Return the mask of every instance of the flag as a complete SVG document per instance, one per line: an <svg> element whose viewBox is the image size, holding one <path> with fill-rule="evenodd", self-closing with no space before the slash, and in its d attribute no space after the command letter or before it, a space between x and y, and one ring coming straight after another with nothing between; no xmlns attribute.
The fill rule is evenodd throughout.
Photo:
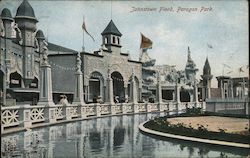
<svg viewBox="0 0 250 158"><path fill-rule="evenodd" d="M224 67L232 68L229 66L229 65L223 63Z"/></svg>
<svg viewBox="0 0 250 158"><path fill-rule="evenodd" d="M84 31L91 37L93 41L95 41L92 35L87 31L85 21L84 19L83 22L82 27L83 31Z"/></svg>
<svg viewBox="0 0 250 158"><path fill-rule="evenodd" d="M233 72L234 71L231 71L227 72L227 74L229 74Z"/></svg>
<svg viewBox="0 0 250 158"><path fill-rule="evenodd" d="M207 43L208 48L212 49L213 48L212 45L208 44Z"/></svg>
<svg viewBox="0 0 250 158"><path fill-rule="evenodd" d="M240 67L239 70L239 72L244 72L243 69L243 67Z"/></svg>
<svg viewBox="0 0 250 158"><path fill-rule="evenodd" d="M145 49L152 48L152 45L153 43L149 38L145 37L141 32L141 43L140 47L141 49Z"/></svg>

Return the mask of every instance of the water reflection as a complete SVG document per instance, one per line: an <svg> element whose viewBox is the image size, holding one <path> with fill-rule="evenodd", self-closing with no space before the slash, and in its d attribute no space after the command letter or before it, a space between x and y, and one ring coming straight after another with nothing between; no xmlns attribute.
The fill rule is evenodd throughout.
<svg viewBox="0 0 250 158"><path fill-rule="evenodd" d="M178 157L238 157L245 156L249 153L238 149L193 143L168 139L160 140L158 137L145 135L138 130L138 125L143 122L154 117L159 116L164 114L153 113L152 114L129 115L100 118L65 124L37 129L32 130L2 137L1 144L1 157L29 157L40 158L63 157L67 158L100 157Z"/></svg>

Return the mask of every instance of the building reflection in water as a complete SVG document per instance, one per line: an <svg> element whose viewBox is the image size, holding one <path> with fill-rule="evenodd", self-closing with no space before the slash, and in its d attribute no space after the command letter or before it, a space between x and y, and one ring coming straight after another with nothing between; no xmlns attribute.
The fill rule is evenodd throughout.
<svg viewBox="0 0 250 158"><path fill-rule="evenodd" d="M60 157L74 157L78 158L89 157L171 157L175 156L186 157L220 157L221 155L228 156L236 156L245 155L246 153L238 151L232 154L232 150L222 150L208 146L199 146L201 145L194 146L193 143L168 140L162 140L153 138L143 134L139 131L138 126L142 122L160 115L156 113L151 114L129 115L99 118L64 124L31 130L2 137L1 144L1 156L4 157L45 158Z"/></svg>

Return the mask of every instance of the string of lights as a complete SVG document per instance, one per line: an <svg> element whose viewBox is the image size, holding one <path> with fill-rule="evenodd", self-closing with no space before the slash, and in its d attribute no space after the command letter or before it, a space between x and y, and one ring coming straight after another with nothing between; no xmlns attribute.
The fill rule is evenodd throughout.
<svg viewBox="0 0 250 158"><path fill-rule="evenodd" d="M76 67L67 67L59 65L51 61L49 61L50 65L52 65L55 69L58 68L62 70L71 71L76 70Z"/></svg>

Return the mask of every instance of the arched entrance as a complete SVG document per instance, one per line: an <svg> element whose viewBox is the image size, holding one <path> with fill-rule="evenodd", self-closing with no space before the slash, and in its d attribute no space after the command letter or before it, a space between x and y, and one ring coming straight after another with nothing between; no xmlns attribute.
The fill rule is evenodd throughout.
<svg viewBox="0 0 250 158"><path fill-rule="evenodd" d="M124 83L123 78L121 74L118 72L116 71L111 74L111 78L113 79L113 93L114 97L118 96L120 98L118 99L119 101L120 102L125 99Z"/></svg>
<svg viewBox="0 0 250 158"><path fill-rule="evenodd" d="M21 88L22 83L21 85L22 78L20 74L16 72L12 73L10 75L10 83L9 87L12 88Z"/></svg>
<svg viewBox="0 0 250 158"><path fill-rule="evenodd" d="M101 97L102 100L104 100L104 95L103 88L104 80L102 74L96 71L94 72L92 72L89 80L89 102L96 102L97 97Z"/></svg>
<svg viewBox="0 0 250 158"><path fill-rule="evenodd" d="M189 95L188 91L181 91L180 94L180 101L183 102L190 102L190 93Z"/></svg>

